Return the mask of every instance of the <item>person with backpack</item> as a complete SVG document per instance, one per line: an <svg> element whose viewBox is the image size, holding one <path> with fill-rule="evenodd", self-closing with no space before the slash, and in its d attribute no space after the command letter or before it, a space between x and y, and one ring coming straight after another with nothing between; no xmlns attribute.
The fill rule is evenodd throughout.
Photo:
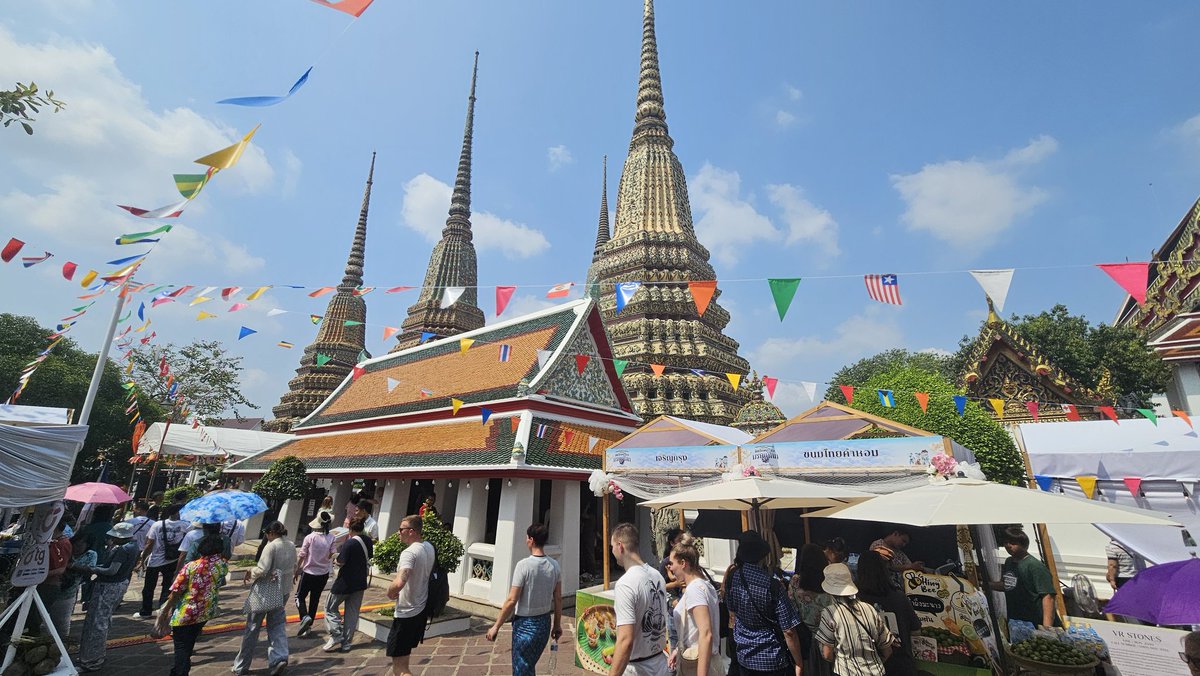
<svg viewBox="0 0 1200 676"><path fill-rule="evenodd" d="M178 519L180 505L176 504L163 508L162 518L152 524L146 538L146 543L135 570L144 566L145 572L140 611L133 616L136 619L149 619L153 617L154 603L154 591L161 577L161 590L158 600L158 606L162 605L168 596L177 570L180 546L190 526L188 522Z"/></svg>
<svg viewBox="0 0 1200 676"><path fill-rule="evenodd" d="M724 582L726 602L730 613L734 618L733 634L740 673L749 675L802 676L803 659L797 628L801 622L782 585L762 563L770 553L769 545L757 531L745 531L739 537L739 546L735 562Z"/></svg>
<svg viewBox="0 0 1200 676"><path fill-rule="evenodd" d="M105 661L107 640L113 614L120 599L121 590L130 577L138 560L138 552L135 543L131 541L133 528L130 524L118 523L107 532L110 544L104 553L101 564L90 569L90 573L96 575L92 589L92 593L80 640L79 663L81 672L99 671Z"/></svg>
<svg viewBox="0 0 1200 676"><path fill-rule="evenodd" d="M494 643L502 626L513 613L512 654L513 673L517 676L534 676L537 662L545 648L548 639L558 641L562 634L561 622L562 612L561 573L559 563L545 554L544 548L549 536L549 528L540 522L528 526L526 544L532 555L516 563L509 594L494 624L486 633L486 639Z"/></svg>
<svg viewBox="0 0 1200 676"><path fill-rule="evenodd" d="M365 525L361 518L350 521L350 536L341 546L338 553L337 562L341 567L325 604L325 622L329 636L321 650L327 652L349 652L358 624L363 595L368 586L370 560L373 554L373 542L363 533Z"/></svg>
<svg viewBox="0 0 1200 676"><path fill-rule="evenodd" d="M394 675L411 676L409 661L412 650L423 641L429 615L427 603L430 599L430 575L435 572L436 552L432 545L423 541L423 521L419 515L410 515L403 518L398 533L405 546L398 563L396 575L387 591L388 598L395 600L394 620L387 640L386 654L392 658Z"/></svg>

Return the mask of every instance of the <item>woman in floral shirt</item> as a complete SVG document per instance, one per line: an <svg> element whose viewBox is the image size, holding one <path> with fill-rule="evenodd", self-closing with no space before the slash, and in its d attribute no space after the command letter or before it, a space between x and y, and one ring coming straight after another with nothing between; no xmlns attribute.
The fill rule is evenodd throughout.
<svg viewBox="0 0 1200 676"><path fill-rule="evenodd" d="M177 575L171 587L171 594L161 612L169 614L171 630L174 646L174 665L169 676L186 676L190 673L191 659L196 641L206 622L218 613L218 589L225 584L228 567L222 555L224 546L220 536L207 535L200 540L197 548L200 558L187 563Z"/></svg>

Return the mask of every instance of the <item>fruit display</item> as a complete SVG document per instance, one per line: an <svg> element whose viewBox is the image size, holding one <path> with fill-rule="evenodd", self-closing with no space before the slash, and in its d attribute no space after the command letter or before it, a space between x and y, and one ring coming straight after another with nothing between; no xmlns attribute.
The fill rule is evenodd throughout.
<svg viewBox="0 0 1200 676"><path fill-rule="evenodd" d="M616 630L615 609L610 605L597 605L587 608L577 622L576 651L580 664L592 671L607 673L607 667L612 664L612 657L615 650Z"/></svg>
<svg viewBox="0 0 1200 676"><path fill-rule="evenodd" d="M1077 670L1081 672L1093 669L1098 662L1095 656L1067 643L1042 636L1035 636L1010 646L1010 652L1019 662L1034 663L1034 670L1040 673L1070 673Z"/></svg>

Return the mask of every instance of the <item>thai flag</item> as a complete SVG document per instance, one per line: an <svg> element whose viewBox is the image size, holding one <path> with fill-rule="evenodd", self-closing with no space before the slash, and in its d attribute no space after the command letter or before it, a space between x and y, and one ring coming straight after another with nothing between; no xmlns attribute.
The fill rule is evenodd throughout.
<svg viewBox="0 0 1200 676"><path fill-rule="evenodd" d="M869 296L874 300L882 303L900 305L902 304L899 291L897 274L884 274L882 275L866 275L864 279Z"/></svg>
<svg viewBox="0 0 1200 676"><path fill-rule="evenodd" d="M501 344L499 348L499 362L508 362L510 358L511 350L511 346L508 344Z"/></svg>

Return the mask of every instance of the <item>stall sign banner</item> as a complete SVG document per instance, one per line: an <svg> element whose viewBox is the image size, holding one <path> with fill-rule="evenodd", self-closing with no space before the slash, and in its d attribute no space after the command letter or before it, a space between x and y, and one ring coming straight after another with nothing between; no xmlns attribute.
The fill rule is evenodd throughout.
<svg viewBox="0 0 1200 676"><path fill-rule="evenodd" d="M751 444L742 446L742 463L760 468L769 467L773 469L890 467L927 467L932 456L944 452L943 436L918 436L911 437L801 442L783 442L767 444Z"/></svg>
<svg viewBox="0 0 1200 676"><path fill-rule="evenodd" d="M606 452L606 471L619 473L646 470L677 470L681 469L723 471L737 463L738 447L734 445L721 445L717 446L701 446L617 449L609 448Z"/></svg>
<svg viewBox="0 0 1200 676"><path fill-rule="evenodd" d="M967 580L949 575L939 575L909 570L902 574L903 589L917 614L923 629L936 629L953 635L954 639L945 645L939 640L939 651L951 644L964 646L970 655L997 660L999 656L996 634L989 615L986 597Z"/></svg>
<svg viewBox="0 0 1200 676"><path fill-rule="evenodd" d="M1122 676L1189 676L1188 665L1178 657L1183 650L1183 640L1188 632L1151 626L1092 620L1085 620L1107 644L1112 665L1117 668Z"/></svg>
<svg viewBox="0 0 1200 676"><path fill-rule="evenodd" d="M26 528L25 538L18 562L12 574L12 587L25 587L37 585L46 579L49 568L49 543L56 527L64 512L63 501L59 501L37 504Z"/></svg>

